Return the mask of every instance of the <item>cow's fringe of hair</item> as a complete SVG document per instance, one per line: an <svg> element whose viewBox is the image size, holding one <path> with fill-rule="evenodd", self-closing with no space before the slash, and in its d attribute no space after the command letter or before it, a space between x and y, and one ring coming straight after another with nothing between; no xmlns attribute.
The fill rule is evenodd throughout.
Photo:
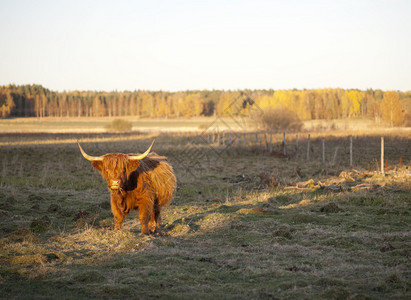
<svg viewBox="0 0 411 300"><path fill-rule="evenodd" d="M108 179L112 179L114 178L114 174L119 174L124 170L126 170L128 164L128 160L127 155L119 153L112 153L114 154L109 154L104 156L103 163L102 161L103 165L104 166L100 167L98 161L97 163L93 162L93 166L101 171L103 178Z"/></svg>

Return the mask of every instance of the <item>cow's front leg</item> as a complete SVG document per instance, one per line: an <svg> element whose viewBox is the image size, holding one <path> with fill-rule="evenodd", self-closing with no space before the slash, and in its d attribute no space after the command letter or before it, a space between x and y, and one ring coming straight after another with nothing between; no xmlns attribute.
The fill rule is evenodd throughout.
<svg viewBox="0 0 411 300"><path fill-rule="evenodd" d="M122 223L124 219L124 213L120 210L118 206L119 196L112 193L111 198L111 208L114 218L115 227L114 228L115 230L119 230L121 227Z"/></svg>

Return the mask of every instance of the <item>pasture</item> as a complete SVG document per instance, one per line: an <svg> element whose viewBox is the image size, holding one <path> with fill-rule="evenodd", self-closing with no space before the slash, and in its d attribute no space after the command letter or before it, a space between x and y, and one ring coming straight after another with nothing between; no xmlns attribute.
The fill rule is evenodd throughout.
<svg viewBox="0 0 411 300"><path fill-rule="evenodd" d="M38 132L61 133L71 132L104 133L105 131L104 127L112 122L116 118L104 117L87 117L57 118L50 117L46 118L22 118L4 119L0 120L0 132ZM122 116L121 119L126 120L132 123L133 130L138 131L150 132L171 131L197 131L201 126L205 126L215 121L215 117L203 117L184 119L150 119L138 118L131 116ZM228 127L234 129L238 129L238 126L233 119L226 118L217 120L216 124L220 129L224 129Z"/></svg>
<svg viewBox="0 0 411 300"><path fill-rule="evenodd" d="M386 137L387 163L385 177L377 171L380 135L359 135L354 137L354 164L352 169L347 164L347 136L342 134L327 138L327 163L321 164L320 138L312 135L312 158L306 162L303 146L300 152L282 156L279 145L271 155L261 147L209 145L194 137L168 134L141 133L117 134L92 133L64 134L12 133L0 135L0 298L37 299L51 298L74 299L142 299L151 298L184 299L280 299L284 298L347 299L409 299L411 295L410 231L411 181L411 139L409 133L393 132ZM163 235L142 236L136 212L126 217L122 230L114 231L107 187L101 177L81 155L75 142L78 138L87 153L97 155L113 152L133 153L144 151L155 136L154 152L167 156L177 175L178 187L173 203L163 211ZM336 146L340 147L338 159L330 164ZM302 137L300 146L306 142Z"/></svg>

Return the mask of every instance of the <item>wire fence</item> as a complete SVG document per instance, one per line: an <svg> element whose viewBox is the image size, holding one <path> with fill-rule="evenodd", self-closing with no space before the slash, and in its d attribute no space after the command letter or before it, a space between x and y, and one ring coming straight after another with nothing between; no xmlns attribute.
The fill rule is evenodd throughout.
<svg viewBox="0 0 411 300"><path fill-rule="evenodd" d="M302 162L315 162L329 166L360 167L370 170L383 170L390 167L406 165L411 163L411 139L403 137L374 135L348 135L341 136L304 133L277 133L266 131L215 131L206 133L190 132L168 133L173 139L173 144L179 144L194 156L206 155L207 150L219 155L226 153L249 153L274 156ZM197 149L194 154L193 149Z"/></svg>

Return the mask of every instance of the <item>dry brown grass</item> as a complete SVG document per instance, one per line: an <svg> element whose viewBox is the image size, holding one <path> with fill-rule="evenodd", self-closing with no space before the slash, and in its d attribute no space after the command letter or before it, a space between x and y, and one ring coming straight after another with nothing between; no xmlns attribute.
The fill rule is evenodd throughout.
<svg viewBox="0 0 411 300"><path fill-rule="evenodd" d="M360 136L353 141L362 148L355 152L354 169L349 168L346 153L347 139L335 136L327 142L331 156L336 146L340 146L341 158L334 165L321 163L317 148L320 144L313 138L314 151L310 162L305 161L305 149L293 156L270 155L261 148L230 147L219 155L212 149L181 136L163 134L157 137L155 152L168 156L177 174L179 186L174 202L163 211L163 236L139 235L140 225L134 212L127 218L121 231L114 231L105 183L81 156L75 143L76 136L57 135L51 140L37 136L24 136L24 142L18 144L18 135L11 136L14 143L0 146L0 289L5 298L29 298L60 297L70 299L115 298L321 298L325 299L344 298L410 298L409 252L411 241L409 226L411 161L409 136L391 136L387 138L388 169L385 176L380 175L373 164L368 171L367 159L378 159L378 137ZM79 136L93 155L119 151L127 153L144 150L153 135Z"/></svg>

